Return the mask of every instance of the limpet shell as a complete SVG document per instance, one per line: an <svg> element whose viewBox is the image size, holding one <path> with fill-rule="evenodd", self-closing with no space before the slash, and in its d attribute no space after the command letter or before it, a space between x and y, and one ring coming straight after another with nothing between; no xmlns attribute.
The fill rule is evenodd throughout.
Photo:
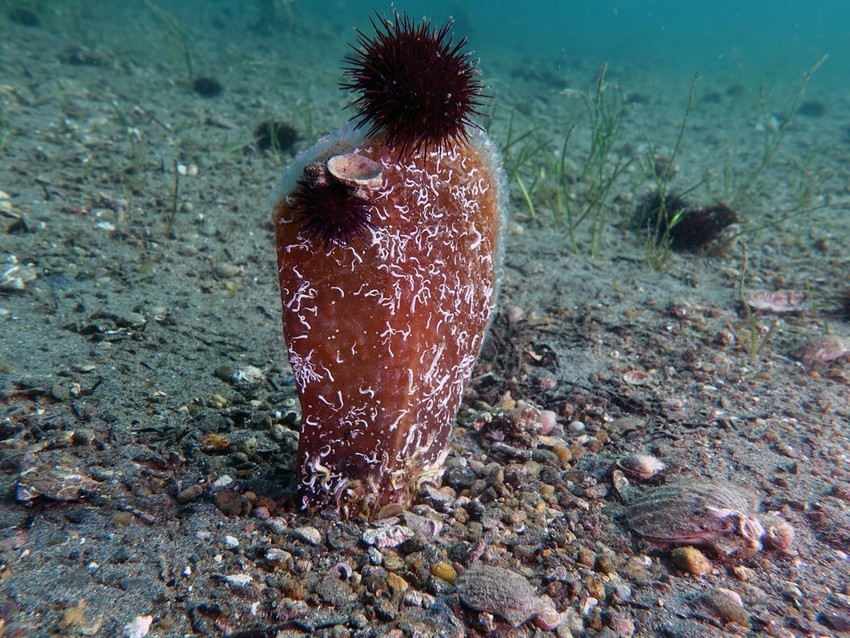
<svg viewBox="0 0 850 638"><path fill-rule="evenodd" d="M763 526L752 514L753 506L750 500L733 486L693 481L670 484L641 492L626 509L626 517L629 528L638 535L652 542L668 545L690 545L710 547L719 554L728 556L738 552L757 551L761 549L761 539L765 533Z"/></svg>

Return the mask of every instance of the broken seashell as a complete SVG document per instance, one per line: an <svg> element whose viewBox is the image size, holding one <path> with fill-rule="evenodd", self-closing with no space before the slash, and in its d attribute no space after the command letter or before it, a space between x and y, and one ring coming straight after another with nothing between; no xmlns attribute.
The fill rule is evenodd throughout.
<svg viewBox="0 0 850 638"><path fill-rule="evenodd" d="M636 385L636 386L648 384L651 380L651 374L649 373L638 370L632 370L625 373L623 377L624 382L630 385Z"/></svg>
<svg viewBox="0 0 850 638"><path fill-rule="evenodd" d="M806 309L808 298L808 292L799 290L780 290L775 292L764 290L753 290L744 292L745 303L752 309L780 314L787 313L801 312Z"/></svg>
<svg viewBox="0 0 850 638"><path fill-rule="evenodd" d="M805 365L810 367L818 364L831 362L847 355L850 351L850 340L845 339L836 335L825 335L817 338L810 341L792 353L792 356Z"/></svg>
<svg viewBox="0 0 850 638"><path fill-rule="evenodd" d="M789 552L795 536L794 530L790 523L777 516L767 516L763 518L763 523L766 529L764 540L765 546L775 550L787 553Z"/></svg>
<svg viewBox="0 0 850 638"><path fill-rule="evenodd" d="M368 190L376 190L382 186L382 165L370 159L355 152L331 157L327 162L327 169L333 177L347 186L354 188L360 188Z"/></svg>
<svg viewBox="0 0 850 638"><path fill-rule="evenodd" d="M645 481L656 475L665 469L665 465L660 460L653 456L644 454L636 454L623 457L616 461L616 466L628 477L637 480Z"/></svg>

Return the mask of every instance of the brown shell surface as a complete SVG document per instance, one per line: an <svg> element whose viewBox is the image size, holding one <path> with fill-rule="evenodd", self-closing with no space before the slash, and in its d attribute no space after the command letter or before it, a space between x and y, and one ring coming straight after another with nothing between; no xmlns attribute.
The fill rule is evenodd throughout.
<svg viewBox="0 0 850 638"><path fill-rule="evenodd" d="M485 565L474 565L461 575L456 583L462 602L474 610L492 613L503 618L513 625L518 626L540 611L542 604L534 589L522 575L507 569Z"/></svg>
<svg viewBox="0 0 850 638"><path fill-rule="evenodd" d="M718 510L729 510L750 516L753 509L752 502L738 490L730 486L697 482L682 482L642 491L628 507L626 511L627 522L630 529L642 537L656 542L673 544L680 543L699 543L712 544L712 539L735 534L736 522L734 517L722 517L712 513Z"/></svg>

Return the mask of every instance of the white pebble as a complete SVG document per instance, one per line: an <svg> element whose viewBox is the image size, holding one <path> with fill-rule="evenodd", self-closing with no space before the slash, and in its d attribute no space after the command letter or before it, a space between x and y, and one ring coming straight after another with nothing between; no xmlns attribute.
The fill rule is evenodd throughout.
<svg viewBox="0 0 850 638"><path fill-rule="evenodd" d="M577 420L571 422L568 426L569 431L574 433L583 432L586 426L583 422Z"/></svg>
<svg viewBox="0 0 850 638"><path fill-rule="evenodd" d="M297 538L311 545L315 546L320 544L322 540L321 532L315 528L307 526L292 529L292 535Z"/></svg>
<svg viewBox="0 0 850 638"><path fill-rule="evenodd" d="M231 549L235 549L239 547L239 540L233 536L228 535L224 537L224 543L227 547Z"/></svg>
<svg viewBox="0 0 850 638"><path fill-rule="evenodd" d="M243 587L248 585L253 582L253 578L249 575L245 574L235 574L226 576L225 579L229 584L234 585L239 587Z"/></svg>
<svg viewBox="0 0 850 638"><path fill-rule="evenodd" d="M124 626L123 631L123 636L126 638L142 638L148 635L153 621L153 616L138 616L130 623Z"/></svg>
<svg viewBox="0 0 850 638"><path fill-rule="evenodd" d="M223 475L217 479L213 483L213 488L220 488L225 487L233 483L233 478L227 475Z"/></svg>

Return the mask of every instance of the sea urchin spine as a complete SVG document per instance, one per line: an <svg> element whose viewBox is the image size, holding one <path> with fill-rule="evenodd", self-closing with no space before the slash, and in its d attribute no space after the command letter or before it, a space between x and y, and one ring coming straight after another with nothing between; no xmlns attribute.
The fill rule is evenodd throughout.
<svg viewBox="0 0 850 638"><path fill-rule="evenodd" d="M479 91L477 76L460 45L452 47L445 28L433 30L396 15L395 23L384 20L373 41L361 36L358 61L349 60L352 88L361 92L359 122L371 124L364 133L351 123L300 154L288 169L275 199L274 214L285 337L303 411L296 465L297 490L302 508L308 511L334 506L343 515L372 515L389 504L406 504L421 481L438 478L447 452L447 442L467 381L471 375L495 301L504 227L504 181L496 148L483 132L469 125ZM385 83L401 87L406 96L388 95L386 104L359 79L368 72ZM423 68L428 68L427 85L420 84ZM414 121L406 120L410 112L418 113ZM397 100L411 101L405 110Z"/></svg>

